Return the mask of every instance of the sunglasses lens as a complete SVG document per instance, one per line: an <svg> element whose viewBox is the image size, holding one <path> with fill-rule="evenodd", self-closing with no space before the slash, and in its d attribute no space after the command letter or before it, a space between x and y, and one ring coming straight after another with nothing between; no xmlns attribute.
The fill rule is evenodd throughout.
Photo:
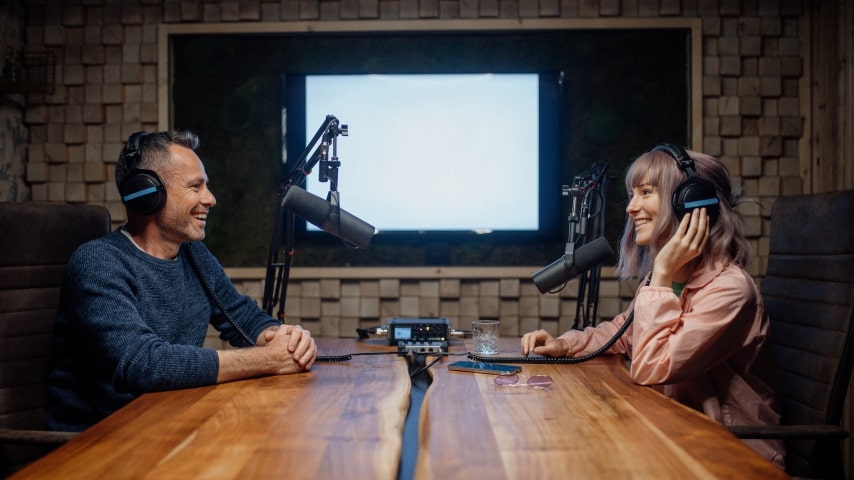
<svg viewBox="0 0 854 480"><path fill-rule="evenodd" d="M552 385L553 381L550 377L542 375L536 375L528 378L527 384L532 387L539 388L544 388Z"/></svg>
<svg viewBox="0 0 854 480"><path fill-rule="evenodd" d="M510 375L499 375L494 378L494 383L497 385L512 385L517 383L519 378L518 375L512 374Z"/></svg>

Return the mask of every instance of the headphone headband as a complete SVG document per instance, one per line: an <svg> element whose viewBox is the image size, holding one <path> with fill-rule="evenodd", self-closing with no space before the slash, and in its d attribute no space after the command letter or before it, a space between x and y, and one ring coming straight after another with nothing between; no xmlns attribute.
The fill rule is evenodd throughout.
<svg viewBox="0 0 854 480"><path fill-rule="evenodd" d="M659 151L663 151L673 158L677 163L682 171L684 171L689 177L693 177L696 173L695 165L693 160L684 148L676 144L664 143L658 145L651 150L652 152Z"/></svg>
<svg viewBox="0 0 854 480"><path fill-rule="evenodd" d="M144 131L139 131L134 133L129 137L123 154L128 172L138 168L141 159L140 150L140 143L143 138L149 134Z"/></svg>

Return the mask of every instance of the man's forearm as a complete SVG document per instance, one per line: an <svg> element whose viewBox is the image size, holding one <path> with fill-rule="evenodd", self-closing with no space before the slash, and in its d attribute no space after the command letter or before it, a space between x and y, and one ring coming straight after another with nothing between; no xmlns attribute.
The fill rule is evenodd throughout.
<svg viewBox="0 0 854 480"><path fill-rule="evenodd" d="M218 350L219 366L217 377L217 383L222 383L230 381L261 376L266 375L271 373L272 369L265 359L260 349L264 347L249 347L249 348L226 350Z"/></svg>
<svg viewBox="0 0 854 480"><path fill-rule="evenodd" d="M286 336L280 336L279 341L263 346L252 347L237 349L217 350L219 365L217 377L217 383L225 382L267 375L287 374L300 372L305 370L295 362L293 356L286 348L287 342Z"/></svg>

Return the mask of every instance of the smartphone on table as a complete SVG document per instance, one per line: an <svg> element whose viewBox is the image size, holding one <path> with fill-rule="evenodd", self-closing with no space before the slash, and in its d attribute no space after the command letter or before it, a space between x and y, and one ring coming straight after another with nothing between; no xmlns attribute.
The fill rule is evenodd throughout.
<svg viewBox="0 0 854 480"><path fill-rule="evenodd" d="M506 375L518 373L522 370L522 367L514 365L472 361L457 361L448 365L448 370L481 373L497 375Z"/></svg>

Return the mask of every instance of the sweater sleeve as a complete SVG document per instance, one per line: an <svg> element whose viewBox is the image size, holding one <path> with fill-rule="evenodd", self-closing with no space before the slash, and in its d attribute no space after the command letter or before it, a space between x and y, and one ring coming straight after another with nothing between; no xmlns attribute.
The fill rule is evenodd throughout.
<svg viewBox="0 0 854 480"><path fill-rule="evenodd" d="M81 430L120 408L135 397L146 392L187 388L215 384L220 364L217 351L203 347L209 324L222 327L227 337L235 337L231 328L222 324L223 314L210 299L194 270L182 255L174 260L157 259L140 251L117 230L110 235L83 245L72 256L68 264L55 325L53 362L49 390L48 421L52 428L66 430ZM238 294L213 256L202 247L202 273L252 338L256 338L265 327L279 324L260 310L250 298Z"/></svg>
<svg viewBox="0 0 854 480"><path fill-rule="evenodd" d="M83 383L111 385L118 393L139 394L143 392L201 386L215 383L218 370L218 358L215 351L201 348L201 343L197 343L199 327L190 319L178 317L183 313L197 313L202 312L184 297L186 291L179 285L164 285L171 282L154 270L135 268L131 265L137 262L133 256L117 255L109 246L90 246L79 249L68 266L63 305L64 321L75 334L77 376L87 379ZM203 321L202 328L206 329L207 322Z"/></svg>
<svg viewBox="0 0 854 480"><path fill-rule="evenodd" d="M587 327L582 330L570 330L557 337L567 341L570 346L568 356L577 357L590 354L598 350L601 346L610 341L631 317L635 300L633 300L628 310L619 314L613 319L609 321L602 322L595 326ZM631 355L631 344L629 340L633 326L630 326L605 353L612 354Z"/></svg>
<svg viewBox="0 0 854 480"><path fill-rule="evenodd" d="M613 320L602 322L595 326L587 327L582 330L570 330L557 337L567 341L570 346L568 356L577 357L589 354L594 352L611 339L625 323L629 314L630 310L616 316ZM605 353L610 354L628 354L627 334L623 334Z"/></svg>

